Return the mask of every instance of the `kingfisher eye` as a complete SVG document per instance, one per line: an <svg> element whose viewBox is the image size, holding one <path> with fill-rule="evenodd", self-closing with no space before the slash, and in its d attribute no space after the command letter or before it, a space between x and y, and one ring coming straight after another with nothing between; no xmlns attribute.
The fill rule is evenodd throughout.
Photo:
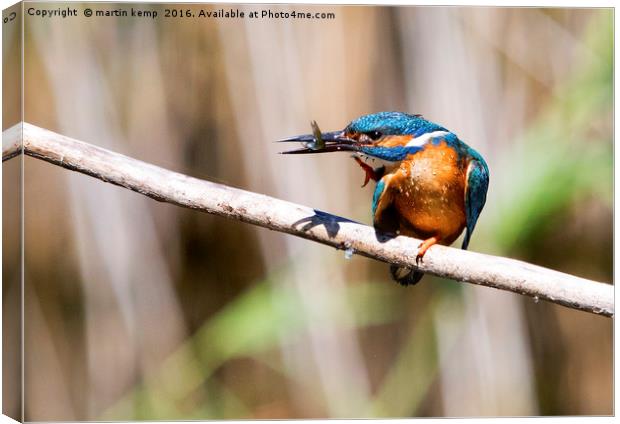
<svg viewBox="0 0 620 424"><path fill-rule="evenodd" d="M381 132L374 130L375 131L370 131L366 133L367 136L373 140L377 140L382 137L383 134Z"/></svg>

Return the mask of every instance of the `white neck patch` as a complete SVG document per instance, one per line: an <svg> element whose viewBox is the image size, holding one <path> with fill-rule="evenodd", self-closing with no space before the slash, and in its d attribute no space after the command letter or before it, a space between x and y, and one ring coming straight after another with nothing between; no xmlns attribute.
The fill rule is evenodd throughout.
<svg viewBox="0 0 620 424"><path fill-rule="evenodd" d="M406 145L408 147L412 146L419 147L425 144L430 140L436 137L439 137L445 135L449 133L448 131L435 131L433 132L424 134L418 137L416 137L410 140Z"/></svg>
<svg viewBox="0 0 620 424"><path fill-rule="evenodd" d="M354 154L367 164L374 168L377 168L383 166L387 169L390 169L396 165L397 165L402 161L391 161L385 160L358 152Z"/></svg>

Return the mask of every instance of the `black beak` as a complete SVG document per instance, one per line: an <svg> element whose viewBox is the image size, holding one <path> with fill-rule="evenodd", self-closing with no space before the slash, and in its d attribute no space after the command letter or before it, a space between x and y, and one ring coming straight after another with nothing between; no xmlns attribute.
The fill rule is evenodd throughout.
<svg viewBox="0 0 620 424"><path fill-rule="evenodd" d="M295 154L316 153L320 153L340 151L357 151L356 140L352 139L346 137L344 131L337 131L333 132L320 133L320 140L317 139L314 134L308 134L277 140L277 142L300 142L305 146L302 148L280 152L283 154Z"/></svg>

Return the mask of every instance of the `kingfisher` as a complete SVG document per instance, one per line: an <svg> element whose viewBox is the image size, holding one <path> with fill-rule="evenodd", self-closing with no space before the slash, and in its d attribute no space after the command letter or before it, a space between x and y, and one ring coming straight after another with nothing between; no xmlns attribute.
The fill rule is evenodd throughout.
<svg viewBox="0 0 620 424"><path fill-rule="evenodd" d="M285 142L302 142L303 147L281 153L288 154L306 154L336 152L352 152L354 159L365 172L363 187L371 180L376 182L372 203L373 224L376 229L394 234L409 236L423 240L417 249L416 264L421 260L428 249L435 244L450 245L466 230L461 249L467 249L473 232L486 200L489 178L488 166L481 155L462 141L451 131L418 115L396 112L380 112L359 117L347 125L343 130L322 133L313 122L313 133L291 137L278 141ZM414 269L390 265L390 271L393 279L405 286L417 284L424 274Z"/></svg>

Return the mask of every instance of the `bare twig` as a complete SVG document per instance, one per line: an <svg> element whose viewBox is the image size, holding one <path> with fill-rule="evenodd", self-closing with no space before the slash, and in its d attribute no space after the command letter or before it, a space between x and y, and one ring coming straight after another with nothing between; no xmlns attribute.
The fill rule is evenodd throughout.
<svg viewBox="0 0 620 424"><path fill-rule="evenodd" d="M23 122L23 133L17 125L3 132L3 161L19 153L21 144L19 138L23 134L23 150L26 154L137 192L157 200L241 221L315 241L340 249L353 249L357 254L402 266L416 267L415 254L420 241L412 238L378 233L371 227L310 208L267 196L197 179L161 168L117 153L43 129ZM614 315L613 286L569 275L519 261L441 246L432 246L417 269L431 274L456 280L510 291L538 299L550 301L564 306L607 316Z"/></svg>
<svg viewBox="0 0 620 424"><path fill-rule="evenodd" d="M2 139L3 145L3 162L7 160L20 154L22 146L22 122L4 131Z"/></svg>

